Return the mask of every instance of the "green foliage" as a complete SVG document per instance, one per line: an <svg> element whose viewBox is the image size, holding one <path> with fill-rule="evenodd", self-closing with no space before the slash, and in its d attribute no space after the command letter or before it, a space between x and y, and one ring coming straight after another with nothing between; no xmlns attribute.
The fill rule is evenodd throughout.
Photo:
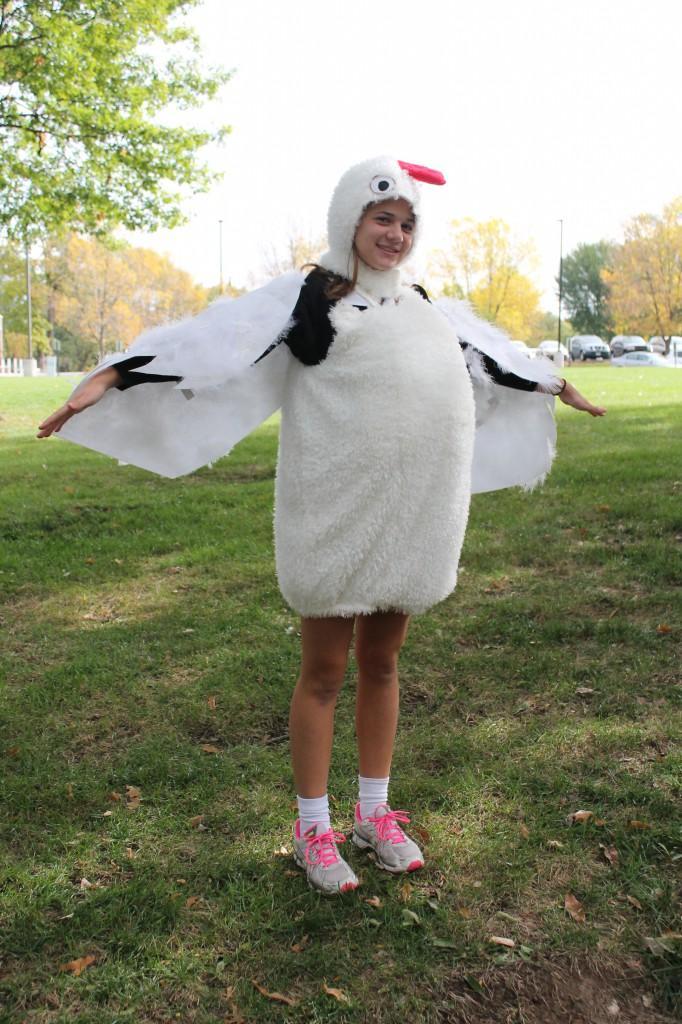
<svg viewBox="0 0 682 1024"><path fill-rule="evenodd" d="M587 334L595 334L603 338L611 332L611 320L608 305L609 289L602 272L608 268L613 257L614 248L612 244L603 240L596 243L578 245L575 250L563 259L563 302L576 333ZM559 284L557 276L557 289Z"/></svg>
<svg viewBox="0 0 682 1024"><path fill-rule="evenodd" d="M0 18L0 229L14 238L33 239L64 227L92 232L114 224L151 230L161 225L172 226L181 220L179 204L185 192L205 190L213 177L198 159L198 150L211 140L222 139L226 129L207 132L178 123L178 114L214 97L229 76L223 71L201 69L196 35L175 20L199 0L26 0L2 3ZM165 112L174 116L174 123L164 123Z"/></svg>

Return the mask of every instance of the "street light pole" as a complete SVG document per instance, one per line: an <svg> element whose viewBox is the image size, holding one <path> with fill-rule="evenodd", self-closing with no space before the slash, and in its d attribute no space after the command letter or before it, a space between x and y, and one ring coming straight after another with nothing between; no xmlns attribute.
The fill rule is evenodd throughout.
<svg viewBox="0 0 682 1024"><path fill-rule="evenodd" d="M28 345L28 360L32 359L33 355L32 346L32 311L31 288L31 274L29 246L27 242L25 251L26 261L26 285L27 307L27 323Z"/></svg>
<svg viewBox="0 0 682 1024"><path fill-rule="evenodd" d="M559 219L560 229L560 252L559 275L559 297L558 320L558 351L559 353L562 339L562 309L563 287L563 219Z"/></svg>
<svg viewBox="0 0 682 1024"><path fill-rule="evenodd" d="M220 218L218 222L219 224L219 280L220 294L222 295L224 290L223 277L223 260L222 237L222 228L223 222Z"/></svg>

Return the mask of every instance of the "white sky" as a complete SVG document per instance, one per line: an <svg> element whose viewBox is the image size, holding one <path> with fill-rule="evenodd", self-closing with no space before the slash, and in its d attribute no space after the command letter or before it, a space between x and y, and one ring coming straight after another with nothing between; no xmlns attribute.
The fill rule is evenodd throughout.
<svg viewBox="0 0 682 1024"><path fill-rule="evenodd" d="M212 168L225 172L221 184L186 205L191 224L176 230L130 236L134 243L159 249L205 284L217 283L219 272L218 219L223 219L223 276L242 286L254 283L269 247L283 245L289 233L323 234L329 195L342 171L353 162L381 153L442 169L449 183L443 188L424 186L425 231L420 254L423 267L430 247L443 244L449 219L503 217L519 237L534 239L541 260L534 275L548 308L556 309L553 280L558 268L559 218L564 218L564 253L579 243L622 237L622 224L637 212L657 212L682 190L682 0L472 0L350 0L330 5L321 0L205 0L189 19L200 33L206 62L236 69L218 104L191 116L193 124L230 123L233 130L223 146L206 151Z"/></svg>

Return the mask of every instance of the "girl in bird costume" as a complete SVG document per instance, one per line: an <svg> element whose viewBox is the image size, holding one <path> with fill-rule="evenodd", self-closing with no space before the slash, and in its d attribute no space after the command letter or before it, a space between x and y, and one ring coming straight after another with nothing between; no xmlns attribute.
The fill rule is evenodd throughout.
<svg viewBox="0 0 682 1024"><path fill-rule="evenodd" d="M242 298L220 300L195 318L145 332L127 351L102 363L79 386L66 404L40 425L40 437L59 430L63 437L171 478L217 459L279 407L282 412L275 494L275 541L277 574L283 597L301 616L302 664L291 705L290 738L299 814L294 826L294 856L314 888L330 894L356 889L358 878L337 849L345 837L331 828L327 790L336 698L343 684L352 637L358 672L356 715L360 784L352 837L357 847L374 851L378 866L397 874L423 866L423 853L404 830L408 815L389 806L388 785L398 714L398 656L412 614L422 613L454 590L471 493L515 485L531 487L549 471L554 450L553 396L596 417L603 414L542 361L521 356L502 333L476 317L465 303L445 299L432 304L423 289L403 283L399 269L421 233L419 182L445 183L439 172L381 156L348 169L333 192L328 215L329 249L309 274L290 272Z"/></svg>

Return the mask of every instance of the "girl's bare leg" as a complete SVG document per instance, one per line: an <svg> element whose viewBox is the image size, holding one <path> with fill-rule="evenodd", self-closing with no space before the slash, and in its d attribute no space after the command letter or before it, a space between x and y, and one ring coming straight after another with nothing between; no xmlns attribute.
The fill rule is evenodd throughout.
<svg viewBox="0 0 682 1024"><path fill-rule="evenodd" d="M333 737L334 714L338 694L343 684L354 625L354 617L333 617L329 618L301 618L302 656L301 672L292 698L289 723L290 744L296 792L300 797L313 798L326 794Z"/></svg>
<svg viewBox="0 0 682 1024"><path fill-rule="evenodd" d="M399 700L398 667L398 655L407 634L409 616L402 613L386 612L356 617L355 655L358 667L358 682L356 706L356 729L358 745L360 775L370 778L384 778L389 777L397 724Z"/></svg>

